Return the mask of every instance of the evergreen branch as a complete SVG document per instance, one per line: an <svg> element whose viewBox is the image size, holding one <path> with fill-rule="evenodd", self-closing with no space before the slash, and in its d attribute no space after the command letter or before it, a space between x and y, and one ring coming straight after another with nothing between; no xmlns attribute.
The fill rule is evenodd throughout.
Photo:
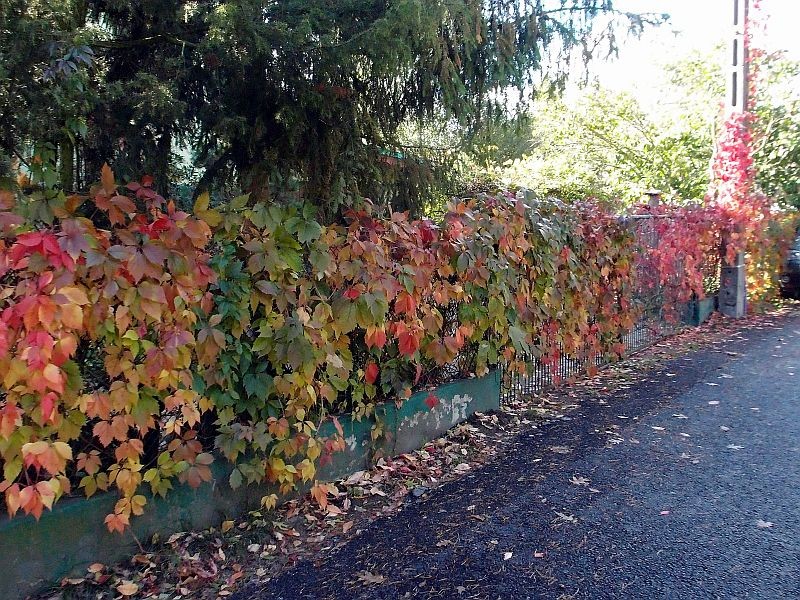
<svg viewBox="0 0 800 600"><path fill-rule="evenodd" d="M166 33L163 33L132 40L113 40L97 41L92 44L92 47L111 49L124 49L145 46L159 43L163 41L178 45L182 45L190 47L199 47L198 43L182 39L174 35ZM208 30L206 27L191 31L185 33L201 33Z"/></svg>

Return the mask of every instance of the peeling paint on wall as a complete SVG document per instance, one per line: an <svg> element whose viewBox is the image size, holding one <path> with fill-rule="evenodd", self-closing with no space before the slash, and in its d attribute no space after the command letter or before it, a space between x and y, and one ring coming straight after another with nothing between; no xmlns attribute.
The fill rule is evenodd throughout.
<svg viewBox="0 0 800 600"><path fill-rule="evenodd" d="M473 400L472 396L455 394L452 398L439 398L439 404L427 413L423 412L417 412L412 416L404 418L400 423L399 430L418 427L421 423L440 430L445 425L444 429L448 429L452 426L467 418L467 408Z"/></svg>

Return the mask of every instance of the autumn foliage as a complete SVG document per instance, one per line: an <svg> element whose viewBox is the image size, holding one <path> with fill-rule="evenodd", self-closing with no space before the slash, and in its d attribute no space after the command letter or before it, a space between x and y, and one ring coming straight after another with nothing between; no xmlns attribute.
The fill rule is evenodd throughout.
<svg viewBox="0 0 800 600"><path fill-rule="evenodd" d="M372 415L378 402L405 399L445 366L469 355L468 372L482 375L501 361L521 370L532 356L555 366L562 354L594 363L595 357L616 357L624 351L622 339L639 318L637 263L648 259L676 303L702 290L697 271L704 255L717 250L720 228L709 227L707 210L656 216L659 244L642 249L628 224L593 204L527 200L525 193L506 193L451 203L442 222L412 221L404 214L383 215L368 202L348 213L344 223L321 226L310 207L253 203L245 195L212 209L208 195L201 195L191 216L157 194L149 179L120 186L108 167L88 197L68 196L43 188L0 195L0 454L5 505L11 516L20 511L37 517L64 494L117 490L119 501L105 523L120 532L146 507L147 494L164 495L179 481L195 486L212 479L211 462L222 457L235 464L228 485L269 481L285 493L308 481L317 500L325 505L328 487L317 482L317 468L344 446L340 434L326 439L317 434L322 423L347 410L357 418ZM90 387L81 349L91 346L102 353L105 385ZM270 494L263 503L273 506L278 497Z"/></svg>
<svg viewBox="0 0 800 600"><path fill-rule="evenodd" d="M116 487L121 497L114 513L107 518L108 528L122 530L132 514L139 514L147 500L138 491L143 480L150 482L155 492L166 491L165 473L191 482L209 478L209 457L193 444L191 427L199 422L200 398L192 389L196 313L207 287L215 278L205 251L212 233L206 223L176 209L155 192L146 181L118 188L108 167L89 198L75 196L50 202L52 226L23 219L42 198L32 196L16 199L8 192L2 194L0 257L0 451L6 507L12 515L19 510L38 516L77 483L87 494ZM102 343L109 386L105 390L86 393L76 355L80 343ZM143 465L144 437L159 426L167 413L174 438L155 464ZM102 213L105 228L83 215Z"/></svg>

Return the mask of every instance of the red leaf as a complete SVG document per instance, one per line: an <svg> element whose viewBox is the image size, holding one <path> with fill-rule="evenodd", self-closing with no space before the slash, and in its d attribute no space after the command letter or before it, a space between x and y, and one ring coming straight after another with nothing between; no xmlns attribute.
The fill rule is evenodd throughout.
<svg viewBox="0 0 800 600"><path fill-rule="evenodd" d="M43 423L51 420L53 416L57 395L53 392L49 392L42 397L40 406L41 408Z"/></svg>
<svg viewBox="0 0 800 600"><path fill-rule="evenodd" d="M400 333L398 337L398 347L401 353L406 356L411 356L419 349L419 340L413 331L408 330Z"/></svg>
<svg viewBox="0 0 800 600"><path fill-rule="evenodd" d="M427 406L432 410L439 404L439 400L431 391L424 401Z"/></svg>
<svg viewBox="0 0 800 600"><path fill-rule="evenodd" d="M365 342L368 348L376 347L383 348L386 342L387 338L385 329L382 327L369 326L365 336Z"/></svg>
<svg viewBox="0 0 800 600"><path fill-rule="evenodd" d="M395 312L399 314L403 313L408 314L413 314L416 310L416 301L413 296L405 292L400 293L395 301Z"/></svg>
<svg viewBox="0 0 800 600"><path fill-rule="evenodd" d="M349 298L347 299L353 300L357 299L361 294L361 293L358 289L354 288L350 288L344 293L344 297Z"/></svg>
<svg viewBox="0 0 800 600"><path fill-rule="evenodd" d="M378 365L372 362L367 366L365 373L365 379L367 383L371 385L375 383L379 374L379 370Z"/></svg>

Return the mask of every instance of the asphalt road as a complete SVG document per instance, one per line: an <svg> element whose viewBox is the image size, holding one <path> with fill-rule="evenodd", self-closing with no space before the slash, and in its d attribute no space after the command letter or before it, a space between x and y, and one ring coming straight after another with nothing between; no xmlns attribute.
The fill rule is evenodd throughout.
<svg viewBox="0 0 800 600"><path fill-rule="evenodd" d="M706 348L671 362L615 396L587 398L571 418L522 432L511 450L491 464L414 500L396 516L375 522L364 533L316 564L302 563L264 587L249 586L236 596L243 599L356 598L748 598L767 599L800 598L800 318L792 317L775 329L748 331L729 348ZM367 572L383 583L366 584L357 574Z"/></svg>

